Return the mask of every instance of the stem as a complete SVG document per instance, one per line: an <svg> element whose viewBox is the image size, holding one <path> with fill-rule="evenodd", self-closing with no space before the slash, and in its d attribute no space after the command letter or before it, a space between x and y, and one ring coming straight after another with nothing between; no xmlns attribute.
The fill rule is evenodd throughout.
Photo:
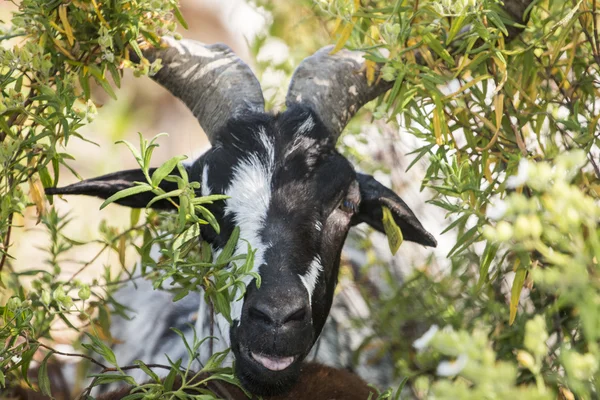
<svg viewBox="0 0 600 400"><path fill-rule="evenodd" d="M2 272L3 267L5 263L8 253L8 247L10 243L10 239L12 228L12 222L14 213L11 213L8 218L7 232L3 242L3 250L2 256L0 260L0 272Z"/></svg>

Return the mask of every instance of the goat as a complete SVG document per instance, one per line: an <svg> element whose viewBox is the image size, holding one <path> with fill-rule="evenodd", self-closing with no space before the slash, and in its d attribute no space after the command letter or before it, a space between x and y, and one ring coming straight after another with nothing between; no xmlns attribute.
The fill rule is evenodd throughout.
<svg viewBox="0 0 600 400"><path fill-rule="evenodd" d="M309 363L301 365L298 381L288 393L281 395L263 397L264 400L282 400L286 399L303 400L367 400L376 396L376 391L357 376L343 369L337 369L314 363ZM246 400L250 398L238 387L225 381L209 380L201 388L205 390L210 390L214 395L227 400ZM95 399L99 400L120 400L130 394L131 387L123 387L118 390L104 394ZM181 386L181 380L179 376L175 379L172 390L178 390ZM189 383L200 382L209 376L201 373L198 378ZM187 394L201 394L197 391L188 390Z"/></svg>
<svg viewBox="0 0 600 400"><path fill-rule="evenodd" d="M341 249L351 226L365 222L383 233L382 206L388 207L406 239L427 246L436 246L436 242L400 197L368 175L356 172L350 162L335 149L337 139L352 116L366 103L389 90L391 83L383 81L370 85L365 75L363 53L344 50L331 55L332 47L325 47L303 61L294 72L286 99L287 109L279 114L265 113L263 96L258 82L251 70L224 45L204 45L196 41L164 38L166 47L146 49L144 55L151 61L161 57L164 66L153 78L186 104L196 117L210 140L213 147L186 168L190 180L201 182L200 195L205 196L220 193L228 195L228 199L209 206L221 226L219 234L208 225L202 227L201 235L218 254L237 225L241 236L256 250L253 271L260 275L262 282L259 289L249 277L245 296L231 305L232 324L217 314L215 322L221 348L231 347L235 360L235 373L244 387L255 395L277 395L290 390L299 377L302 364L322 330L331 306L339 268ZM48 194L83 194L106 198L145 179L141 170L126 170L83 181L66 187L45 189ZM202 335L209 336L210 315L204 297L200 295L200 308L196 329ZM150 194L142 193L116 201L125 206L143 208L152 199ZM173 183L164 181L160 186L167 192L174 189ZM153 207L167 209L173 206L165 202L156 202ZM239 244L235 254L246 253L246 244ZM205 361L209 354L201 354Z"/></svg>

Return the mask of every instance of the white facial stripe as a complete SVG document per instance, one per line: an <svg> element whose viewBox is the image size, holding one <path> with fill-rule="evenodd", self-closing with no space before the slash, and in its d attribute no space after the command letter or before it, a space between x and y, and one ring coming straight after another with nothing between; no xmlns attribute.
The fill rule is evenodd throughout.
<svg viewBox="0 0 600 400"><path fill-rule="evenodd" d="M300 279L307 290L310 304L312 305L312 297L319 277L323 270L323 265L322 267L320 256L317 255L313 260L310 265L308 270L305 275L299 275Z"/></svg>
<svg viewBox="0 0 600 400"><path fill-rule="evenodd" d="M208 184L208 179L209 167L208 165L204 165L202 173L201 190L201 195L203 196L207 196L211 194L211 190L209 185Z"/></svg>
<svg viewBox="0 0 600 400"><path fill-rule="evenodd" d="M255 251L254 265L252 271L257 272L260 265L264 264L264 254L267 248L267 244L263 243L260 237L259 232L264 225L271 197L271 182L274 166L274 148L273 144L266 134L263 127L259 131L259 138L265 149L266 158L260 158L255 154L250 154L234 168L232 181L225 194L231 197L226 200L225 215L233 215L234 222L240 229L240 239L247 240ZM243 302L242 298L231 305L231 316L233 320L240 319ZM247 250L246 242L240 240L235 251L235 255L244 254ZM243 281L247 286L253 278L247 275Z"/></svg>

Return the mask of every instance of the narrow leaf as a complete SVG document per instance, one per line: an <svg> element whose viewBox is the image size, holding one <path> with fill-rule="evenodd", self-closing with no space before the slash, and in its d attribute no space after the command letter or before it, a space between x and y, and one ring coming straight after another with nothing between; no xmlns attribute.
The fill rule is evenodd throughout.
<svg viewBox="0 0 600 400"><path fill-rule="evenodd" d="M334 48L331 52L330 54L334 54L341 50L349 39L354 27L354 23L347 23L342 30L339 38Z"/></svg>
<svg viewBox="0 0 600 400"><path fill-rule="evenodd" d="M152 175L152 186L157 188L160 183L177 165L181 161L187 158L186 156L175 156L170 159L163 164L158 168L156 169Z"/></svg>
<svg viewBox="0 0 600 400"><path fill-rule="evenodd" d="M520 296L527 273L527 269L523 267L519 268L520 262L517 258L515 265L516 270L512 288L511 291L510 309L509 324L512 325L516 317Z"/></svg>
<svg viewBox="0 0 600 400"><path fill-rule="evenodd" d="M126 197L146 192L153 190L151 186L147 184L139 184L141 185L134 186L120 191L111 196L103 202L99 209L105 208L109 204L116 201Z"/></svg>
<svg viewBox="0 0 600 400"><path fill-rule="evenodd" d="M216 264L222 264L224 260L230 259L235 250L239 237L240 228L236 226L233 230L225 246L219 255L216 261Z"/></svg>
<svg viewBox="0 0 600 400"><path fill-rule="evenodd" d="M392 212L386 206L382 206L383 215L382 220L385 232L388 239L388 243L392 254L396 254L399 248L403 241L403 235L401 230L394 220Z"/></svg>
<svg viewBox="0 0 600 400"><path fill-rule="evenodd" d="M48 374L47 365L49 357L54 354L50 351L43 360L38 370L38 385L42 393L47 396L51 398L51 386Z"/></svg>

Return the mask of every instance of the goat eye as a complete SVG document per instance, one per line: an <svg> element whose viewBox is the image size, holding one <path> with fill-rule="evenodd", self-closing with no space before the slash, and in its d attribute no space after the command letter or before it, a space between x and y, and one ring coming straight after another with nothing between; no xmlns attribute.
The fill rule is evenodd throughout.
<svg viewBox="0 0 600 400"><path fill-rule="evenodd" d="M339 207L339 209L347 213L352 214L356 212L357 206L353 201L347 198L342 201L342 202Z"/></svg>

